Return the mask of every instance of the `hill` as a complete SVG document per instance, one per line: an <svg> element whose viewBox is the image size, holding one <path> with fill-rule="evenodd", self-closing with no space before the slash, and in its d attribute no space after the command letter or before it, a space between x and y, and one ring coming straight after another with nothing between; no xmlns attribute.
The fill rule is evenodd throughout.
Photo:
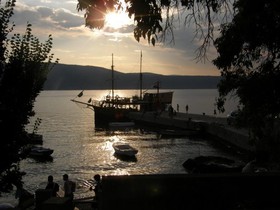
<svg viewBox="0 0 280 210"><path fill-rule="evenodd" d="M64 90L107 89L111 89L111 85L112 71L109 69L93 66L83 66L75 65L57 64L54 68L49 74L44 86L44 90ZM143 89L150 89L158 80L160 83L160 87L163 89L215 89L221 77L215 76L192 76L164 75L149 73L143 73ZM139 89L139 73L122 73L118 71L114 71L115 85L115 89Z"/></svg>

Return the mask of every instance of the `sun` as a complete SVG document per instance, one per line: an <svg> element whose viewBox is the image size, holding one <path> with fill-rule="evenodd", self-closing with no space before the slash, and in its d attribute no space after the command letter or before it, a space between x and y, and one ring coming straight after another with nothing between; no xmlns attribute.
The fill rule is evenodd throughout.
<svg viewBox="0 0 280 210"><path fill-rule="evenodd" d="M105 19L105 26L116 29L119 29L129 25L133 23L131 19L127 16L129 15L123 11L119 11L117 12L111 12L106 14Z"/></svg>

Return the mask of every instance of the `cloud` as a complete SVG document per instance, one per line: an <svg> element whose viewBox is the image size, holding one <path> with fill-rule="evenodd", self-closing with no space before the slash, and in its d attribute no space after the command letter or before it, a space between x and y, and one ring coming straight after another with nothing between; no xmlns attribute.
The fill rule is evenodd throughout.
<svg viewBox="0 0 280 210"><path fill-rule="evenodd" d="M32 24L42 28L43 29L47 27L48 28L61 28L68 29L74 27L78 27L84 24L84 19L80 15L74 14L68 10L64 9L54 9L46 7L41 6L33 7L29 7L23 6L21 7L16 7L15 9L15 13L13 17L13 21L18 25L22 25L27 23L28 22Z"/></svg>
<svg viewBox="0 0 280 210"><path fill-rule="evenodd" d="M111 60L110 55L114 53L116 69L123 72L137 72L139 69L139 51L143 50L143 71L165 74L196 75L218 75L218 71L213 66L210 62L205 63L196 63L195 59L195 51L200 45L199 39L194 39L193 29L190 25L187 29L183 24L174 24L174 36L175 40L174 44L169 44L170 38L168 34L166 43L161 43L154 47L147 42L147 40L141 39L139 43L134 39L133 31L135 26L130 24L118 29L110 27L106 27L102 30L93 30L86 27L85 28L83 14L76 11L76 1L66 0L54 1L22 0L18 0L16 4L15 13L13 19L16 25L15 32L21 33L25 30L27 21L32 24L33 34L43 41L47 39L48 34L52 34L54 39L53 42L53 53L59 58L61 63L102 66L109 69ZM213 56L215 52L211 48L209 52Z"/></svg>
<svg viewBox="0 0 280 210"><path fill-rule="evenodd" d="M133 32L135 25L129 25L125 26L121 28L115 29L117 28L109 27L103 27L105 28L101 31L104 31L106 33L121 33L126 34L133 33Z"/></svg>
<svg viewBox="0 0 280 210"><path fill-rule="evenodd" d="M54 11L54 15L50 17L53 21L55 21L57 25L63 28L67 28L78 27L84 24L84 18L76 14L74 14L69 11L67 11L63 9L59 9Z"/></svg>
<svg viewBox="0 0 280 210"><path fill-rule="evenodd" d="M39 7L38 6L37 11L40 15L42 18L47 18L53 16L54 11L53 10L53 9L45 7Z"/></svg>

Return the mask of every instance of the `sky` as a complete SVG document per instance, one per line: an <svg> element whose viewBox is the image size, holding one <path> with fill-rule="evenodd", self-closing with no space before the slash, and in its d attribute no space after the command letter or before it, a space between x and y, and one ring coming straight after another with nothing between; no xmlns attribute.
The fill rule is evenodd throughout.
<svg viewBox="0 0 280 210"><path fill-rule="evenodd" d="M105 26L102 30L93 30L85 27L83 15L83 11L78 12L76 8L78 1L74 0L17 0L15 9L15 13L12 19L16 25L13 33L17 32L24 33L28 21L32 26L32 31L35 36L39 38L42 43L47 39L50 33L53 38L53 44L52 53L54 53L54 57L60 59L59 63L66 64L97 66L110 69L112 64L112 53L114 56L114 62L115 70L125 73L136 73L140 71L140 53L142 50L142 72L150 72L158 74L171 75L211 75L215 76L220 75L219 70L210 62L216 55L215 49L210 48L207 55L210 61L203 62L195 60L196 50L200 45L200 41L194 38L194 30L185 27L182 23L174 28L175 43L171 44L167 42L159 44L155 46L148 44L147 40L141 39L139 43L134 39L133 32L133 20L123 16L119 17L115 16L111 19L116 22L108 20ZM121 27L118 25L122 23Z"/></svg>

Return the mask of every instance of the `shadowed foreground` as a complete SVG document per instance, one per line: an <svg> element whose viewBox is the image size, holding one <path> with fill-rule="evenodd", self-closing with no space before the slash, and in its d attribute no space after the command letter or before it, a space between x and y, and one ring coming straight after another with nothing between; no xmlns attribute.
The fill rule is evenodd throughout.
<svg viewBox="0 0 280 210"><path fill-rule="evenodd" d="M265 173L245 174L237 173L239 174L187 175L142 175L120 176L107 176L103 177L102 186L102 200L100 209L105 210L120 209L124 210L157 209L161 210L168 209L280 209L280 173Z"/></svg>

